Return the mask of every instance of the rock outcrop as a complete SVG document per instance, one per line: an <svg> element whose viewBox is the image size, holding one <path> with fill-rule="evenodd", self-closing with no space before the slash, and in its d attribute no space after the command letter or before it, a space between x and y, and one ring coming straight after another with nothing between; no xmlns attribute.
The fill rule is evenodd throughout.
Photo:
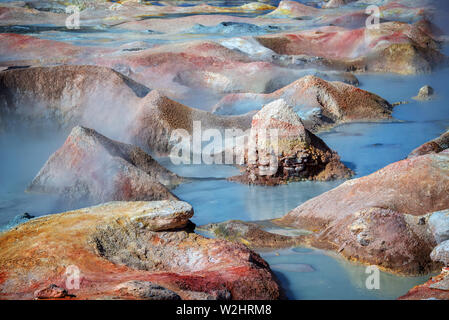
<svg viewBox="0 0 449 320"><path fill-rule="evenodd" d="M440 262L444 264L445 266L449 266L449 240L445 240L437 245L433 250L431 253L431 257L433 261Z"/></svg>
<svg viewBox="0 0 449 320"><path fill-rule="evenodd" d="M146 87L111 69L105 67L91 66L67 66L37 67L21 69L8 70L0 73L0 113L4 117L9 116L29 123L52 122L62 126L70 126L80 124L95 128L104 132L112 131L111 125L116 132L125 124L131 112L127 107L138 103L139 97L145 96L150 90ZM105 124L99 128L99 124Z"/></svg>
<svg viewBox="0 0 449 320"><path fill-rule="evenodd" d="M437 153L439 153L449 148L449 130L448 130L439 137L436 138L430 141L425 143L412 151L408 156L408 158L410 158L426 154Z"/></svg>
<svg viewBox="0 0 449 320"><path fill-rule="evenodd" d="M204 130L211 128L221 130L229 128L247 130L250 126L252 114L231 117L218 115L186 106L168 98L156 89L149 92L148 88L109 68L92 66L59 66L57 67L40 67L5 71L0 73L0 116L35 125L47 126L56 124L66 127L80 125L97 130L114 139L139 146L147 152L168 155L172 146L170 142L171 131L182 128L192 135L194 121L200 121Z"/></svg>
<svg viewBox="0 0 449 320"><path fill-rule="evenodd" d="M135 117L130 123L129 130L127 134L131 142L142 147L146 150L150 150L161 155L166 155L170 154L171 148L178 142L170 140L173 130L183 130L190 138L193 134L195 121L200 125L200 130L215 129L224 132L225 129L239 129L244 131L250 128L253 113L243 115L233 116L224 116L213 114L209 112L189 107L168 98L156 90L153 90L135 106Z"/></svg>
<svg viewBox="0 0 449 320"><path fill-rule="evenodd" d="M400 299L418 300L427 299L449 300L449 237L446 235L449 233L449 229L447 229L447 221L445 221L446 232L445 237L441 238L437 237L437 241L442 239L446 239L436 246L431 253L432 260L443 263L446 267L443 268L440 274L432 278L424 284L416 286L403 296ZM444 214L446 215L445 219L447 220L447 212ZM441 225L439 231L441 231L442 227Z"/></svg>
<svg viewBox="0 0 449 320"><path fill-rule="evenodd" d="M335 69L363 72L390 72L402 74L409 74L428 73L436 66L442 63L447 63L447 59L439 50L438 42L416 25L398 22L380 23L379 28L372 28L348 29L335 26L327 26L312 30L308 30L297 33L286 33L256 37L260 43L279 54L290 55L305 55L324 59L323 63Z"/></svg>
<svg viewBox="0 0 449 320"><path fill-rule="evenodd" d="M243 175L230 178L232 180L252 184L259 184L274 185L291 181L306 180L329 180L347 178L352 175L352 171L342 164L337 153L333 151L319 138L305 128L301 119L282 98L266 105L253 117L249 140L245 154L246 169Z"/></svg>
<svg viewBox="0 0 449 320"><path fill-rule="evenodd" d="M260 106L282 98L298 113L308 129L315 131L321 127L327 127L345 122L358 121L373 121L378 120L391 119L392 107L387 101L372 93L338 81L327 81L315 76L305 76L289 85L270 94L255 94L251 93L233 94L225 96L213 109L215 113L222 114L237 114L259 109Z"/></svg>
<svg viewBox="0 0 449 320"><path fill-rule="evenodd" d="M424 284L416 286L407 293L399 298L401 300L449 300L449 267L445 267L440 274L432 278Z"/></svg>
<svg viewBox="0 0 449 320"><path fill-rule="evenodd" d="M172 188L181 183L182 179L160 165L150 156L141 149L132 145L126 144L111 140L91 129L77 126L72 131L62 147L51 156L28 187L28 191L45 193L58 194L71 201L80 201L93 204L116 200L132 201L139 200L150 200L177 199L167 188Z"/></svg>
<svg viewBox="0 0 449 320"><path fill-rule="evenodd" d="M428 224L429 213L449 208L449 174L447 169L449 161L449 152L446 150L438 154L428 154L396 162L368 176L348 181L336 188L306 202L274 222L283 225L315 231L309 240L312 245L337 251L349 259L371 264L375 264L386 270L406 274L420 274L435 270L440 265L430 260L430 254L437 243Z"/></svg>
<svg viewBox="0 0 449 320"><path fill-rule="evenodd" d="M68 296L68 291L63 288L59 287L55 284L51 284L45 288L41 289L35 291L34 296L37 299L59 299L64 298Z"/></svg>
<svg viewBox="0 0 449 320"><path fill-rule="evenodd" d="M427 85L420 88L420 89L417 96L416 96L412 98L416 100L425 101L430 100L434 98L434 89L431 87Z"/></svg>
<svg viewBox="0 0 449 320"><path fill-rule="evenodd" d="M241 299L277 299L281 294L266 261L243 245L220 240L207 239L192 232L188 219L193 213L191 206L184 202L168 201L153 202L113 202L93 207L37 218L0 234L0 263L2 267L0 281L0 296L4 299L33 299L35 291L51 287L51 292L44 296L51 298L59 298L52 293L55 286L66 290L72 299L107 299L111 298L132 299L172 299L178 296L184 299L207 297ZM160 231L161 220L166 228L176 228Z"/></svg>
<svg viewBox="0 0 449 320"><path fill-rule="evenodd" d="M78 47L74 45L59 41L49 40L27 35L11 33L2 33L0 36L0 41L2 45L0 48L0 61L1 65L14 66L47 65L66 63L75 59L80 59L84 58L90 54L97 52L97 50L91 47Z"/></svg>
<svg viewBox="0 0 449 320"><path fill-rule="evenodd" d="M209 94L218 94L240 92L266 92L268 88L273 87L273 81L281 83L280 87L287 84L286 80L282 81L284 76L287 80L293 79L298 71L282 68L268 61L262 61L254 59L243 52L230 49L216 42L201 40L163 45L141 51L107 55L95 57L92 62L99 65L123 69L123 73L137 81L162 92L172 98L178 100L189 96L192 89L205 90Z"/></svg>
<svg viewBox="0 0 449 320"><path fill-rule="evenodd" d="M280 27L274 26L258 26L254 24L247 23L241 22L228 21L224 21L214 26L206 26L202 24L196 24L191 28L185 31L186 33L199 34L219 34L242 35L258 35L278 31L280 30Z"/></svg>
<svg viewBox="0 0 449 320"><path fill-rule="evenodd" d="M432 214L429 219L429 223L430 229L437 243L440 243L444 241L449 240L449 210L442 210L444 211L439 211Z"/></svg>
<svg viewBox="0 0 449 320"><path fill-rule="evenodd" d="M286 0L281 0L277 8L271 12L265 15L265 17L286 18L305 18L317 15L320 11L319 9L309 6L303 4L299 2Z"/></svg>
<svg viewBox="0 0 449 320"><path fill-rule="evenodd" d="M255 223L241 221L239 220L232 220L228 221L208 224L198 227L199 230L206 231L212 234L217 238L235 242L242 243L251 248L259 250L276 249L297 246L302 242L302 236L290 236L274 233L264 230L263 226Z"/></svg>

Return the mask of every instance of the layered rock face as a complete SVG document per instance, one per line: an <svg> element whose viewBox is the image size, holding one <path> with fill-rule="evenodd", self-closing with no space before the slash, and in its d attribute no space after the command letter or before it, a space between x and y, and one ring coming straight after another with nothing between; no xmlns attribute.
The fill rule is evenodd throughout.
<svg viewBox="0 0 449 320"><path fill-rule="evenodd" d="M118 200L132 201L137 200L150 200L177 199L167 188L172 188L181 183L182 179L160 165L140 148L130 145L111 140L91 129L77 126L72 131L62 147L51 156L28 187L28 191L58 194L71 201L84 201L88 203L99 203L107 201Z"/></svg>
<svg viewBox="0 0 449 320"><path fill-rule="evenodd" d="M246 170L242 176L234 177L231 180L254 184L261 184L274 185L290 181L305 180L329 180L349 177L353 173L341 163L338 154L333 151L319 138L306 129L301 119L284 100L279 99L265 106L253 117L247 150L245 156L247 165Z"/></svg>
<svg viewBox="0 0 449 320"><path fill-rule="evenodd" d="M413 74L429 72L438 64L447 62L446 57L438 51L439 47L438 43L418 26L399 22L380 23L379 28L348 29L332 26L299 32L300 33L268 35L256 38L260 43L279 54L316 56L325 59L324 63L333 68L355 71L382 72L392 72L402 74Z"/></svg>
<svg viewBox="0 0 449 320"><path fill-rule="evenodd" d="M226 95L214 108L214 112L220 114L236 114L258 109L262 105L281 98L293 107L294 111L298 113L304 121L308 129L315 131L321 127L326 127L341 123L355 121L369 121L387 119L391 119L392 107L388 102L375 94L357 88L351 85L336 81L330 82L314 76L305 76L289 85L270 94L257 94L251 93Z"/></svg>
<svg viewBox="0 0 449 320"><path fill-rule="evenodd" d="M104 299L114 298L129 299L208 299L213 298L250 299L276 299L280 297L279 289L267 264L261 257L244 246L220 240L208 239L192 233L189 221L194 212L188 203L176 201L157 201L153 202L113 202L94 207L38 218L18 226L0 235L0 258L2 269L0 285L0 294L3 299L29 299L34 297L49 298Z"/></svg>
<svg viewBox="0 0 449 320"><path fill-rule="evenodd" d="M420 274L435 270L439 264L431 260L430 254L437 243L428 224L429 213L449 208L449 174L447 168L449 161L449 149L436 154L429 154L415 157L394 163L368 176L348 181L336 188L306 202L275 222L284 225L315 231L308 241L315 246L328 248L339 252L349 259L371 264L375 264L389 271L407 274Z"/></svg>
<svg viewBox="0 0 449 320"><path fill-rule="evenodd" d="M437 153L449 148L449 130L448 130L439 137L427 142L415 149L409 154L408 158L410 158L426 154Z"/></svg>

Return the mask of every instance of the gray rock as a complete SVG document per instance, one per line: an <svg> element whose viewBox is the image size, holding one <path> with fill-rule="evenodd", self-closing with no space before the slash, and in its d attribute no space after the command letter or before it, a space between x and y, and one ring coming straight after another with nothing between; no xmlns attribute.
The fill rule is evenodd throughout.
<svg viewBox="0 0 449 320"><path fill-rule="evenodd" d="M425 86L423 86L419 91L418 95L412 99L419 100L428 100L432 98L434 94L434 89L431 87L427 85Z"/></svg>
<svg viewBox="0 0 449 320"><path fill-rule="evenodd" d="M133 296L137 298L151 300L181 300L180 296L174 292L163 287L148 281L141 281L134 280L122 283L115 288L122 294Z"/></svg>
<svg viewBox="0 0 449 320"><path fill-rule="evenodd" d="M51 299L64 298L68 296L68 292L63 288L60 287L54 284L50 284L50 285L42 289L34 291L34 295L36 299Z"/></svg>
<svg viewBox="0 0 449 320"><path fill-rule="evenodd" d="M445 240L447 241L442 242L437 246L435 247L431 253L431 259L434 261L441 262L445 264L446 266L449 265L449 240Z"/></svg>
<svg viewBox="0 0 449 320"><path fill-rule="evenodd" d="M434 236L437 243L440 243L444 241L449 240L449 210L442 210L444 211L439 211L432 214L429 219L428 224L429 222L430 229Z"/></svg>

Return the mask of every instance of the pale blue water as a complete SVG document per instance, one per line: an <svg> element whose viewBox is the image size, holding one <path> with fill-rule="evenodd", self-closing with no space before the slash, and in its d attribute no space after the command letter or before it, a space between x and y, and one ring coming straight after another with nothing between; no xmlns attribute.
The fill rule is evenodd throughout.
<svg viewBox="0 0 449 320"><path fill-rule="evenodd" d="M359 123L343 125L320 135L330 147L339 152L343 160L349 163L358 176L369 174L388 164L405 158L409 152L422 143L438 136L449 127L448 93L444 87L449 81L449 73L447 69L433 74L409 77L370 75L359 76L362 88L378 93L392 102L406 100L411 103L395 107L394 116L398 121L390 123ZM277 256L273 253L262 253L282 282L290 299L388 299L395 298L405 293L413 286L424 281L428 277L401 277L381 273L381 290L367 290L363 285L366 278L365 267L350 263L339 257L315 249L307 254L284 250ZM302 182L274 187L248 186L223 180L209 180L205 179L184 184L173 191L176 195L192 204L195 210L194 222L200 224L236 219L252 221L279 217L309 199L337 186L342 181L326 182ZM46 160L65 140L66 133L50 131L46 132L0 134L0 227L4 225L15 216L27 212L35 216L59 212L66 208L52 197L26 194L23 191ZM177 173L190 177L214 177L221 178L238 174L238 169L228 166L172 166L166 158L162 163ZM424 84L431 84L439 97L429 102L417 102L411 99ZM303 264L309 265L316 271L310 272L293 272L296 263L300 269Z"/></svg>
<svg viewBox="0 0 449 320"><path fill-rule="evenodd" d="M446 88L449 78L449 70L445 69L429 75L411 76L383 75L360 75L361 88L377 93L391 102L408 100L409 104L395 107L393 115L395 120L391 122L363 123L355 123L342 125L320 135L329 146L340 154L342 160L356 172L356 176L364 176L392 163L405 158L413 149L445 132L449 126L449 93ZM325 182L302 182L274 187L248 186L226 181L196 181L176 188L175 194L193 205L195 209L194 221L200 224L231 219L259 220L279 217L309 199L335 187L343 181ZM433 86L437 94L437 99L426 102L418 102L412 99L421 87L427 84ZM239 172L222 169L216 167L209 171L207 175L200 175L206 169L199 167L197 171L199 176L220 177L233 175ZM170 168L182 175L187 168ZM195 171L189 168L189 176L195 176Z"/></svg>
<svg viewBox="0 0 449 320"><path fill-rule="evenodd" d="M330 147L338 152L343 160L356 172L356 176L367 175L391 163L403 159L417 146L438 136L449 128L449 93L446 88L449 81L449 70L445 69L430 75L412 76L408 77L392 75L360 75L361 88L377 93L391 102L407 100L409 104L397 106L394 111L395 122L367 123L356 123L343 125L320 135ZM307 253L300 253L289 250L280 250L278 256L273 253L261 253L280 280L289 298L294 299L394 299L404 294L411 288L428 280L428 276L418 277L403 277L381 272L380 290L368 290L364 284L369 275L365 273L365 267L357 264L351 263L336 255L317 250L307 250ZM180 186L175 192L180 198L191 203L195 209L194 222L201 224L232 219L249 220L261 220L279 217L311 198L337 186L342 181L328 182L303 182L274 187L246 186L225 181L199 181ZM427 102L418 102L411 99L418 91L420 87L427 84L433 86L439 96L435 100ZM304 263L316 270L312 272L296 272L290 271L295 264L301 269Z"/></svg>
<svg viewBox="0 0 449 320"><path fill-rule="evenodd" d="M330 147L339 153L343 161L355 171L357 177L369 174L391 163L405 158L409 152L421 144L436 137L449 128L449 93L446 88L449 81L449 69L444 69L429 75L410 76L384 75L359 75L360 87L378 94L392 102L407 100L409 104L396 107L393 114L397 121L377 123L357 123L342 125L320 135ZM236 219L252 221L279 217L311 198L338 186L343 181L325 182L302 182L274 187L248 186L223 180L239 173L238 169L228 166L172 166L167 159L162 159L162 163L175 172L184 176L202 178L219 178L195 180L180 186L173 191L177 196L193 205L195 211L194 222L200 224ZM400 277L381 272L380 290L368 290L365 286L365 267L351 263L333 254L317 250L305 249L288 249L262 254L281 281L289 298L296 299L393 299L405 293L413 286L425 281L428 277ZM24 190L48 158L65 140L67 133L50 130L43 132L25 130L21 133L0 133L0 228L5 225L15 216L26 212L36 216L70 209L49 196L25 194ZM46 38L85 45L116 45L132 41L143 40L150 46L168 41L163 36L105 28L97 26L76 32L45 28L23 32ZM416 95L420 87L426 84L435 88L438 98L429 102L416 102L410 98ZM237 6L251 1L205 1L213 5ZM203 98L202 93L193 91L192 101ZM270 4L277 5L278 0L270 0ZM212 38L221 36L207 35ZM192 1L185 4L197 3Z"/></svg>
<svg viewBox="0 0 449 320"><path fill-rule="evenodd" d="M414 277L406 277L396 276L380 271L379 289L367 289L366 282L371 273L366 273L366 267L348 261L334 254L319 250L302 248L293 248L260 254L270 265L275 274L281 282L286 294L289 299L354 299L358 300L367 299L394 299L406 293L412 286L421 284L428 280L430 276ZM315 271L309 271L311 266ZM310 268L304 268L305 264Z"/></svg>

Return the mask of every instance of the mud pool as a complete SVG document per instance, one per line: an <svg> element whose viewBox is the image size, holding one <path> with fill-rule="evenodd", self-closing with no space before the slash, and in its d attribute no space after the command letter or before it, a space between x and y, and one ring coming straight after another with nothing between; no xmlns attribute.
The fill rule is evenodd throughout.
<svg viewBox="0 0 449 320"><path fill-rule="evenodd" d="M362 88L380 94L392 102L405 100L410 102L396 107L393 115L397 121L376 123L359 123L343 125L320 135L359 176L367 175L395 161L405 158L409 152L421 144L436 137L449 127L449 110L446 103L449 99L449 92L445 91L445 86L449 81L449 69L434 74L421 76L365 75L359 76ZM239 169L229 166L174 166L166 158L160 162L176 173L188 177L202 178L179 186L173 191L178 197L192 204L195 210L193 220L197 225L234 219L253 221L279 217L311 198L336 187L342 181L326 182L302 182L274 187L248 186L227 181L223 178L237 174ZM381 290L367 290L365 286L366 277L365 266L351 263L334 254L312 249L290 249L262 254L282 283L288 297L294 299L393 299L405 293L413 286L423 282L429 277L403 277L381 272ZM26 134L0 134L0 182L0 224L4 227L12 218L25 212L37 216L69 209L52 197L25 193L23 191L46 160L64 141L66 133L51 131ZM424 83L433 86L438 94L437 100L423 103L410 99ZM303 264L312 266L313 271L301 272Z"/></svg>
<svg viewBox="0 0 449 320"><path fill-rule="evenodd" d="M446 88L449 81L449 70L445 69L428 75L408 76L368 74L357 75L361 88L378 94L392 103L404 101L409 102L395 107L393 115L394 121L387 122L346 124L319 134L331 148L339 153L343 162L355 172L357 177L369 174L389 164L404 158L416 147L436 137L449 128L449 93ZM280 217L304 202L339 185L343 181L323 182L299 182L275 187L249 186L227 181L226 177L238 174L238 169L230 166L175 166L167 159L159 159L162 164L179 175L194 178L189 182L181 185L174 190L174 194L194 206L195 214L192 220L198 225L234 219L249 221L265 220ZM288 297L292 299L394 299L406 293L410 288L427 280L429 276L417 277L401 277L381 272L380 290L368 290L365 286L366 275L364 266L349 262L334 254L313 249L293 248L261 253L280 280ZM27 186L48 158L65 140L67 133L56 130L36 131L25 129L14 132L0 132L0 228L4 228L14 217L25 212L37 216L82 207L69 207L50 196L23 193ZM37 35L43 38L81 44L110 41L114 45L125 39L137 41L149 37L143 33L109 32L100 28L89 28L75 32L64 32L54 28L45 27L30 29L26 26L16 26L16 30L6 29L0 32L13 32ZM412 99L423 85L431 85L437 94L436 99L428 102L419 102ZM165 40L154 35L148 41L149 45L177 40ZM239 6L246 1L225 1L228 6ZM277 5L279 1L274 0L267 3ZM216 1L222 6L223 1Z"/></svg>

